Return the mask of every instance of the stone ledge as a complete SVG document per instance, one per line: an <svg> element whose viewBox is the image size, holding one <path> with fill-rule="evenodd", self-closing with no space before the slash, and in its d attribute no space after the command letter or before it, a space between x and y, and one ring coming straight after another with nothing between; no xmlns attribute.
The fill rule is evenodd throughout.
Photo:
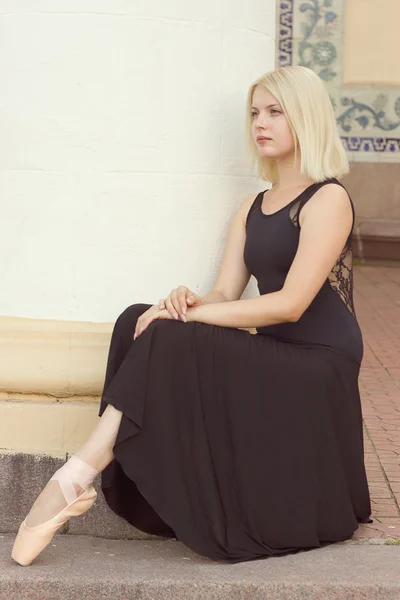
<svg viewBox="0 0 400 600"><path fill-rule="evenodd" d="M96 539L83 536L65 536L57 534L51 543L29 568L18 566L10 556L14 536L4 536L0 545L0 600L53 600L58 597L73 600L109 600L137 598L144 600L202 600L206 599L225 600L348 600L397 600L400 596L400 547L380 546L345 542L296 554L236 564L217 563L196 554L177 541L133 541Z"/></svg>

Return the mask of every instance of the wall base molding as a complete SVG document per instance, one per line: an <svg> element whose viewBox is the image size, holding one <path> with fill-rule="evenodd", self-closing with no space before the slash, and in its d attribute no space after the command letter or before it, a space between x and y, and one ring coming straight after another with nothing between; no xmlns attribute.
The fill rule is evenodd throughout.
<svg viewBox="0 0 400 600"><path fill-rule="evenodd" d="M64 456L68 452L74 453L80 448L90 435L99 420L98 413L99 403L73 402L32 402L0 401L0 451L16 451L37 454L42 453L56 457Z"/></svg>
<svg viewBox="0 0 400 600"><path fill-rule="evenodd" d="M87 398L99 396L102 391L113 323L94 323L21 318L1 316L0 321L0 391L4 394L24 394L26 399L39 397L54 400L82 396Z"/></svg>

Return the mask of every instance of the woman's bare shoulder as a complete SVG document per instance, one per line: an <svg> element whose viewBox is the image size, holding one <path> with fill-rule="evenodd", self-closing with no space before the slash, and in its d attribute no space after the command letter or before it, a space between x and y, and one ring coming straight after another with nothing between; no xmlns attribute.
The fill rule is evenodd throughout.
<svg viewBox="0 0 400 600"><path fill-rule="evenodd" d="M243 200L238 209L237 213L239 213L244 223L246 222L247 216L250 209L254 202L257 197L261 192L256 192L258 193L253 193L248 196Z"/></svg>

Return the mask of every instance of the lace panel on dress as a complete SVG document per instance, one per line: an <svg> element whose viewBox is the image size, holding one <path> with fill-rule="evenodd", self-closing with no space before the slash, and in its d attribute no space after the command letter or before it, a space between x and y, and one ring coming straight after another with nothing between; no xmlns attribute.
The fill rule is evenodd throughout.
<svg viewBox="0 0 400 600"><path fill-rule="evenodd" d="M353 264L352 241L351 235L350 235L343 250L329 276L329 281L332 288L339 296L354 317L355 315L355 311L353 297ZM300 201L293 204L290 209L290 218L293 224L299 229L299 214L301 210Z"/></svg>

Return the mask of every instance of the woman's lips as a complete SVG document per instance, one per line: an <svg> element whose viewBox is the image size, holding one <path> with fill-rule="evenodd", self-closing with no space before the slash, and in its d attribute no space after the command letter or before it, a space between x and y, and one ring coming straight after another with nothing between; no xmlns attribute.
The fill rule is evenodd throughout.
<svg viewBox="0 0 400 600"><path fill-rule="evenodd" d="M272 138L259 137L258 139L257 137L257 142L260 143L267 141L270 141L271 139Z"/></svg>

